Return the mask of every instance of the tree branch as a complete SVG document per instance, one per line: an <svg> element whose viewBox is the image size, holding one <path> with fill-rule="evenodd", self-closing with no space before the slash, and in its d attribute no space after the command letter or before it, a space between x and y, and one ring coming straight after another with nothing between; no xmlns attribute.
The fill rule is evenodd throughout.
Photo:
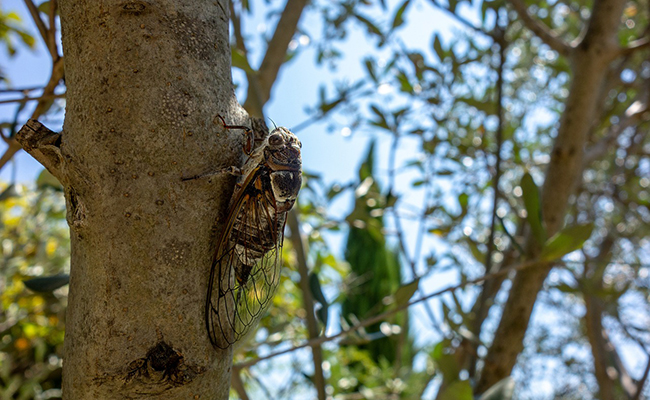
<svg viewBox="0 0 650 400"><path fill-rule="evenodd" d="M563 56L569 56L573 47L545 25L536 19L528 13L526 5L523 0L508 0L508 1L516 11L520 17L524 25L550 47Z"/></svg>
<svg viewBox="0 0 650 400"><path fill-rule="evenodd" d="M45 167L58 179L63 182L62 178L61 165L62 157L60 149L61 134L52 131L34 119L30 119L21 129L16 136L17 141L21 144L23 149L31 155Z"/></svg>
<svg viewBox="0 0 650 400"><path fill-rule="evenodd" d="M28 9L32 17L45 44L49 51L53 61L54 61L58 58L58 54L56 52L56 48L51 46L50 39L49 40L50 35L49 31L44 22L40 16L39 11L32 1L33 0L23 0ZM51 27L52 31L54 29Z"/></svg>
<svg viewBox="0 0 650 400"><path fill-rule="evenodd" d="M279 20L272 38L269 42L265 55L257 73L257 77L259 84L258 88L249 80L249 88L247 98L243 108L249 109L251 105L250 101L257 101L261 106L269 100L271 89L277 77L279 70L286 60L287 50L290 42L297 30L298 23L309 0L288 0Z"/></svg>
<svg viewBox="0 0 650 400"><path fill-rule="evenodd" d="M44 87L42 96L53 96L50 98L41 99L33 113L31 118L34 119L38 118L48 110L52 104L49 100L60 97L64 97L66 95L55 95L54 91L59 84L64 75L64 57L53 60L52 71L50 78L46 86Z"/></svg>
<svg viewBox="0 0 650 400"><path fill-rule="evenodd" d="M53 62L56 62L60 57L57 46L56 39L56 35L55 22L57 6L57 0L50 0L49 20L48 43L48 48L50 48L51 54L53 58Z"/></svg>
<svg viewBox="0 0 650 400"><path fill-rule="evenodd" d="M595 0L592 16L584 38L572 51L572 69L573 75L570 90L560 122L542 190L541 204L543 220L549 237L558 232L564 224L569 201L582 178L584 154L584 146L593 123L598 120L599 99L594 94L594 88L599 88L604 84L609 65L612 60L611 53L616 41L625 0ZM520 272L515 277L497 329L494 335L494 340L488 351L480 378L476 386L476 393L482 393L502 379L509 376L523 347L523 342L537 297L551 268L538 268ZM527 236L525 259L534 259L538 257L542 246L530 232Z"/></svg>
<svg viewBox="0 0 650 400"><path fill-rule="evenodd" d="M435 0L431 0L431 3L437 8L445 12L458 22L464 26L476 32L484 35L494 39L494 35L490 32L488 32L470 22L470 21L459 15L457 13L442 5Z"/></svg>
<svg viewBox="0 0 650 400"><path fill-rule="evenodd" d="M619 120L619 123L610 127L605 135L597 142L588 147L585 151L584 162L585 167L589 165L589 164L603 156L607 151L611 150L611 146L617 139L627 128L635 125L641 120L641 116L648 110L647 103L643 101L637 101L631 104L624 114Z"/></svg>
<svg viewBox="0 0 650 400"><path fill-rule="evenodd" d="M399 305L391 310L379 314L357 323L347 329L343 330L337 334L330 336L321 336L317 338L308 340L302 344L288 349L275 352L263 357L253 359L240 363L234 365L235 368L247 368L265 360L310 346L326 343L348 335L361 329L385 320L397 313L405 310L414 305L465 287L481 283L504 276L514 271L528 270L538 268L545 268L551 263L535 260L524 262L501 270L495 273L490 274L452 286L446 288L401 305Z"/></svg>
<svg viewBox="0 0 650 400"><path fill-rule="evenodd" d="M242 380L240 374L239 370L235 369L232 373L231 378L231 386L237 393L241 400L249 400L249 398L246 391Z"/></svg>
<svg viewBox="0 0 650 400"><path fill-rule="evenodd" d="M62 97L65 95L55 95L54 90L63 76L64 72L64 66L63 59L62 57L53 62L52 73L49 82L43 89L43 94L37 98L25 98L17 100L5 101L0 101L0 104L10 102L38 100L39 102L37 106L32 114L31 118L36 119L49 109L51 104L49 101L54 98ZM0 159L0 170L6 165L21 148L20 144L16 141L12 141Z"/></svg>
<svg viewBox="0 0 650 400"><path fill-rule="evenodd" d="M650 47L650 36L647 36L636 40L629 43L628 46L620 49L619 55L623 56L631 54L637 51L645 49Z"/></svg>
<svg viewBox="0 0 650 400"><path fill-rule="evenodd" d="M43 95L35 97L25 97L21 98L13 99L0 100L0 104L8 104L15 103L32 101L36 101L43 102L59 98L64 98L66 94L51 94L47 95Z"/></svg>
<svg viewBox="0 0 650 400"><path fill-rule="evenodd" d="M300 286L303 297L303 303L306 313L306 317L309 339L315 339L319 337L319 331L318 322L315 317L314 312L314 303L309 283L309 270L307 264L307 257L306 244L300 230L298 216L296 209L292 209L287 216L287 222L291 231L291 239L297 258L298 269L300 276ZM318 394L318 400L324 400L328 397L325 391L325 380L322 365L323 361L322 350L319 344L311 345L314 368L313 382Z"/></svg>
<svg viewBox="0 0 650 400"><path fill-rule="evenodd" d="M496 41L499 47L499 64L497 70L497 92L496 107L498 120L495 135L496 148L495 151L495 171L492 182L493 190L493 200L490 225L490 231L487 243L487 247L485 263L485 274L493 272L492 257L494 249L494 245L496 225L499 194L499 184L501 176L501 153L503 142L503 127L504 123L503 102L503 92L504 84L503 75L506 58L505 52L507 47L504 30L500 30ZM483 322L490 308L487 303L489 298L488 287L484 285L478 298L478 308L472 329L472 333L479 338ZM469 374L472 379L475 375L478 343L471 343L471 350L469 368Z"/></svg>
<svg viewBox="0 0 650 400"><path fill-rule="evenodd" d="M634 396L631 400L637 400L641 399L641 396L643 392L643 389L650 373L650 354L646 354L648 358L648 361L642 377L639 381L637 387L636 392Z"/></svg>
<svg viewBox="0 0 650 400"><path fill-rule="evenodd" d="M29 11L36 26L46 46L48 46L48 30L40 16L37 8L34 3L30 0L24 0L24 2Z"/></svg>

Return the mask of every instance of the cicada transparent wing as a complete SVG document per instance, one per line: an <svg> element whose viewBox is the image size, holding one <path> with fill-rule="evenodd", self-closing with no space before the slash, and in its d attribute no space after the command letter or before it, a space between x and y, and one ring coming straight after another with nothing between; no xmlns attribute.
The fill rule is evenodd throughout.
<svg viewBox="0 0 650 400"><path fill-rule="evenodd" d="M220 348L225 348L243 338L259 321L270 304L280 279L281 261L281 252L286 212L279 212L270 185L269 172L265 167L261 166L250 173L234 196L234 200L231 205L226 228L221 236L211 270L206 308L206 323L211 343Z"/></svg>

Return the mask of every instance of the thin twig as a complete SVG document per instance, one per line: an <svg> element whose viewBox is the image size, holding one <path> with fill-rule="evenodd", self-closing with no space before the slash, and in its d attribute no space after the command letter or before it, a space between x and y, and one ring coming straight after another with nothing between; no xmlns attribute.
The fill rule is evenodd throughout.
<svg viewBox="0 0 650 400"><path fill-rule="evenodd" d="M51 50L51 54L53 58L53 62L56 62L60 57L57 46L56 39L56 29L55 22L57 6L57 0L50 0L49 21L49 25L48 40L49 38L48 46Z"/></svg>
<svg viewBox="0 0 650 400"><path fill-rule="evenodd" d="M50 94L44 95L37 97L25 97L16 99L0 100L0 104L7 104L23 102L34 101L39 101L55 99L59 98L63 98L65 97L65 93L61 93L63 94Z"/></svg>
<svg viewBox="0 0 650 400"><path fill-rule="evenodd" d="M39 101L30 119L37 119L47 110L46 101L52 98L64 97L65 94L58 95L54 94L54 90L58 85L64 74L64 69L63 58L60 58L53 63L51 76L47 84L43 89L43 95L37 98L25 98L18 100L13 100L8 102L23 102L35 100ZM16 142L9 145L0 159L0 170L6 165L21 148L22 147ZM1 105L4 102L0 102Z"/></svg>
<svg viewBox="0 0 650 400"><path fill-rule="evenodd" d="M461 289L467 286L477 284L506 275L511 272L515 271L519 271L533 267L549 266L552 262L536 260L531 260L511 267L502 269L495 273L490 274L452 286L446 288L432 293L394 308L394 309L379 314L357 323L349 328L331 336L323 336L305 341L300 345L272 353L266 356L239 363L234 365L235 368L247 368L260 362L274 357L292 352L306 347L329 342L348 335L361 329L385 320L389 317L414 305L456 290Z"/></svg>
<svg viewBox="0 0 650 400"><path fill-rule="evenodd" d="M631 54L639 50L645 49L650 47L650 37L647 36L642 38L635 40L629 43L627 47L621 48L620 55L626 55Z"/></svg>
<svg viewBox="0 0 650 400"><path fill-rule="evenodd" d="M50 33L44 22L40 16L38 8L35 5L31 0L23 0L28 9L32 17L45 44L48 49L54 62L58 57L58 53L57 55L56 50L51 47L49 37Z"/></svg>
<svg viewBox="0 0 650 400"><path fill-rule="evenodd" d="M437 8L447 13L454 19L463 25L472 30L476 32L484 35L491 38L494 38L493 34L475 25L468 20L458 14L457 12L453 11L446 7L442 5L435 0L431 0L431 3Z"/></svg>
<svg viewBox="0 0 650 400"><path fill-rule="evenodd" d="M505 53L506 53L507 43L505 39L505 29L498 28L495 41L499 47L499 64L497 70L497 89L496 110L498 120L495 135L496 142L495 157L495 171L492 182L493 190L493 199L489 237L487 243L487 247L485 263L485 274L493 273L492 257L494 250L494 244L496 228L498 202L500 195L499 188L499 184L501 177L501 153L503 142L503 127L504 123L503 102L503 92L504 82L503 75L506 58ZM474 335L479 337L482 325L489 308L486 309L489 294L486 286L484 286L478 299L478 310L475 316L473 331ZM470 378L474 376L477 364L476 359L478 353L476 350L477 344L473 344L473 350L469 367Z"/></svg>
<svg viewBox="0 0 650 400"><path fill-rule="evenodd" d="M41 18L39 14L39 10L31 0L23 0L30 13L44 42L45 42L46 46L48 45L48 30L45 24Z"/></svg>
<svg viewBox="0 0 650 400"><path fill-rule="evenodd" d="M647 357L648 357L648 361L642 377L639 381L638 383L636 392L631 400L640 400L643 392L643 389L650 373L650 354L646 353Z"/></svg>
<svg viewBox="0 0 650 400"><path fill-rule="evenodd" d="M35 86L37 87L17 88L10 88L0 89L0 94L9 93L26 93L32 91L38 90L42 90L44 88L41 86Z"/></svg>
<svg viewBox="0 0 650 400"><path fill-rule="evenodd" d="M515 9L524 25L550 47L563 56L569 56L573 48L556 33L547 26L536 19L528 13L526 5L523 0L508 0L511 5Z"/></svg>

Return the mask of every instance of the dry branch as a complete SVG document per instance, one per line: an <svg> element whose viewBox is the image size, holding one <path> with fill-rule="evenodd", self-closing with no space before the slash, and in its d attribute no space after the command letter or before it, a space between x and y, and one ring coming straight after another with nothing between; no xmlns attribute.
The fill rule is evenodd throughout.
<svg viewBox="0 0 650 400"><path fill-rule="evenodd" d="M61 165L62 159L60 148L61 134L52 131L34 119L30 119L20 130L16 136L17 141L21 144L23 149L31 155L45 167L51 173L60 181L62 181Z"/></svg>

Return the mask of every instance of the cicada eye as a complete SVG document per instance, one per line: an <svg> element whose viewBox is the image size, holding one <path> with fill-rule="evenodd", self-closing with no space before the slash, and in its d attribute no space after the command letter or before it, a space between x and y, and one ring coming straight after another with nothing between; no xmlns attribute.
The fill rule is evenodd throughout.
<svg viewBox="0 0 650 400"><path fill-rule="evenodd" d="M282 135L278 134L273 134L269 137L268 142L271 146L279 146L283 144L284 142Z"/></svg>

